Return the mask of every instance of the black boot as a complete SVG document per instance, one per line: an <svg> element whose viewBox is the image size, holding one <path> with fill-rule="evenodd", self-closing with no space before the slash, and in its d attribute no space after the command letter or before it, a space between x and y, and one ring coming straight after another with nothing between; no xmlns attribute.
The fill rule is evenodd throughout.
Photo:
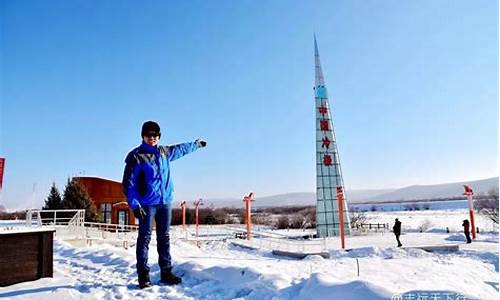
<svg viewBox="0 0 500 300"><path fill-rule="evenodd" d="M173 285L180 284L182 281L182 279L173 274L171 268L167 268L169 269L163 270L161 272L161 282L168 285Z"/></svg>
<svg viewBox="0 0 500 300"><path fill-rule="evenodd" d="M138 274L139 288L141 289L149 287L151 287L150 277L149 276L149 272L145 271L147 272L139 272Z"/></svg>

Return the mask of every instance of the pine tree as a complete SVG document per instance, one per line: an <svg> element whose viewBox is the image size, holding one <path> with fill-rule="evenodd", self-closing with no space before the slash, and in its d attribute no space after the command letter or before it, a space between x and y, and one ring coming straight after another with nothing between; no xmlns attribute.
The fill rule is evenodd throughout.
<svg viewBox="0 0 500 300"><path fill-rule="evenodd" d="M46 200L45 199L45 204L43 208L45 210L54 210L61 209L63 208L61 195L55 184L55 182L53 182L53 183L48 196Z"/></svg>
<svg viewBox="0 0 500 300"><path fill-rule="evenodd" d="M97 222L99 219L98 215L97 210L88 193L85 187L81 184L75 179L68 179L64 192L62 204L64 209L85 209L85 221L90 222Z"/></svg>

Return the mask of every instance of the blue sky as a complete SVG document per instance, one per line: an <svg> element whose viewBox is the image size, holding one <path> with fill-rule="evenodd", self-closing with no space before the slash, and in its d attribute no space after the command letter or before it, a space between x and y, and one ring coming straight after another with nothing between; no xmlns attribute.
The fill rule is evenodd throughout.
<svg viewBox="0 0 500 300"><path fill-rule="evenodd" d="M393 0L347 1L1 1L0 156L7 157L2 204L11 208L41 205L53 180L62 190L67 177L78 173L121 180L125 153L140 143L140 125L147 120L157 120L163 129L162 143L169 144L205 138L209 146L172 164L177 200L190 200L200 197L240 197L252 190L257 196L315 190L315 161L313 34L316 33L334 119L346 189L388 188L486 178L498 175L498 1L399 1Z"/></svg>

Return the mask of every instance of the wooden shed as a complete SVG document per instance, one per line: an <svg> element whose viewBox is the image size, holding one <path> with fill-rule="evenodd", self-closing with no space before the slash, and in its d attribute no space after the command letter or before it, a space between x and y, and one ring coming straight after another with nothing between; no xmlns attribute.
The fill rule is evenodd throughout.
<svg viewBox="0 0 500 300"><path fill-rule="evenodd" d="M0 286L5 286L17 283L36 280L45 277L53 277L53 235L56 230L34 229L35 230L28 229L24 230L0 231Z"/></svg>

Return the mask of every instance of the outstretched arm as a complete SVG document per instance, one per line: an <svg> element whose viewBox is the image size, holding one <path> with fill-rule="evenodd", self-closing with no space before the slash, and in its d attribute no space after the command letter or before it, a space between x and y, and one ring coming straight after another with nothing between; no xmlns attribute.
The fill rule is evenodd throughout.
<svg viewBox="0 0 500 300"><path fill-rule="evenodd" d="M191 142L185 143L169 146L167 146L168 150L168 157L169 161L172 161L177 159L198 149L206 146L206 142L201 140L196 140L195 142Z"/></svg>
<svg viewBox="0 0 500 300"><path fill-rule="evenodd" d="M131 209L135 209L140 207L137 195L137 190L135 185L137 176L136 162L132 155L129 154L124 162L126 163L123 176L122 183L123 191L127 198L128 204Z"/></svg>

